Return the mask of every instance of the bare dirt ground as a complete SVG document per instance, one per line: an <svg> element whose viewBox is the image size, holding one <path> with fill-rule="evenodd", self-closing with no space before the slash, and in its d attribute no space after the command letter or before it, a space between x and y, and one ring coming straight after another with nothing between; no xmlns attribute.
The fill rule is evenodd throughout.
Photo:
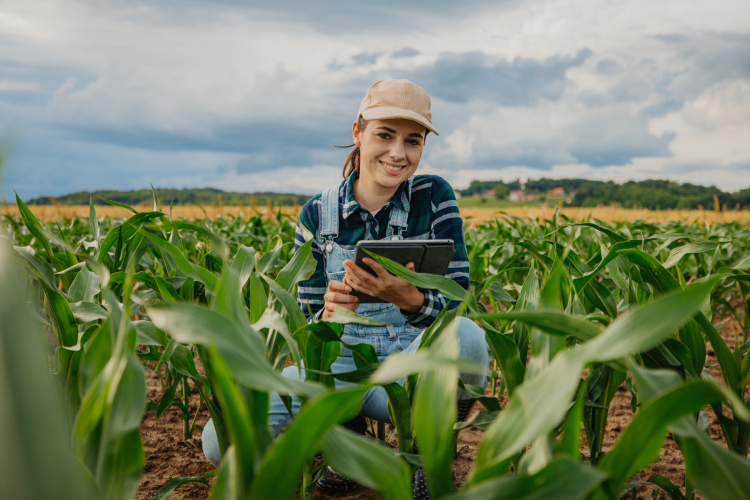
<svg viewBox="0 0 750 500"><path fill-rule="evenodd" d="M155 411L146 412L141 427L146 454L146 466L135 500L151 500L158 490L170 479L181 476L198 476L214 468L205 459L201 451L191 445L183 443L180 411L173 407L166 411L157 424ZM679 486L683 485L685 471L681 452L672 438L667 435L658 461L637 474L632 479L643 479L655 474L663 475ZM603 446L604 451L610 450L632 419L630 395L623 385L619 389L611 404L606 433ZM484 432L478 429L470 428L460 432L458 442L460 452L454 462L454 484L459 485L464 482L472 467L477 448ZM736 334L742 343L742 329L735 319L728 315L714 317L714 324L732 350ZM170 498L174 500L203 500L208 498L209 486L197 483L192 483L179 487ZM375 493L363 487L358 487L354 491L334 497L316 493L314 499L361 500L374 500L378 498ZM147 369L148 400L158 403L162 392L159 380L151 371ZM709 407L706 412L710 420L709 433L719 445L726 447L718 421ZM713 377L723 385L721 371L714 353L709 344L707 362ZM641 484L637 490L637 498L643 500L651 499L652 485ZM589 459L585 433L582 432L582 458ZM204 425L210 416L204 409L198 416L198 424ZM192 409L198 405L198 394L194 391L190 401ZM742 314L740 301L736 300L731 303ZM658 499L668 499L664 492L660 492ZM500 403L504 407L507 401L504 396ZM473 412L479 411L481 406L477 404ZM199 431L192 437L199 439ZM392 445L396 445L394 437Z"/></svg>

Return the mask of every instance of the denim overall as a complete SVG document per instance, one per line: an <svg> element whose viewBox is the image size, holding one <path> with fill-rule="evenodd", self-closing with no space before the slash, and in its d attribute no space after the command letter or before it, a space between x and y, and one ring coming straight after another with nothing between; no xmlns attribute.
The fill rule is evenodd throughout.
<svg viewBox="0 0 750 500"><path fill-rule="evenodd" d="M356 310L357 314L388 324L388 326L373 326L349 323L344 325L341 340L349 344L366 343L371 344L381 361L391 352L404 350L422 331L409 325L398 307L389 303L374 303L372 304L360 304ZM333 281L342 282L345 274L343 263L346 259L354 261L356 248L344 249L335 242L339 226L339 187L335 186L328 189L323 193L319 237L324 244L324 255L326 283ZM408 213L393 205L385 240L403 239L402 234L407 228ZM354 367L350 349L342 348L342 354L331 369L335 372L342 372L336 368Z"/></svg>

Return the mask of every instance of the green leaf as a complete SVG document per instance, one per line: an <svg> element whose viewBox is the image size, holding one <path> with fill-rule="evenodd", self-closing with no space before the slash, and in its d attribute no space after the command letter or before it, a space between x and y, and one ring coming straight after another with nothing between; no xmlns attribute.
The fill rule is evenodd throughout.
<svg viewBox="0 0 750 500"><path fill-rule="evenodd" d="M157 422L163 414L172 404L174 400L177 388L180 382L180 378L175 378L171 386L166 389L163 394L158 405L157 412Z"/></svg>
<svg viewBox="0 0 750 500"><path fill-rule="evenodd" d="M698 241L681 246L673 249L663 266L666 270L679 262L681 258L686 255L713 251L717 248L718 244L717 242L709 241Z"/></svg>
<svg viewBox="0 0 750 500"><path fill-rule="evenodd" d="M101 319L105 319L108 317L108 313L105 309L98 305L90 302L77 302L69 304L69 306L74 318L79 320L84 323Z"/></svg>
<svg viewBox="0 0 750 500"><path fill-rule="evenodd" d="M240 245L232 261L232 267L235 271L238 277L239 287L242 288L248 280L252 274L255 266L256 249L244 245Z"/></svg>
<svg viewBox="0 0 750 500"><path fill-rule="evenodd" d="M89 228L90 232L93 237L96 244L96 248L98 253L100 246L100 234L97 215L93 201L93 197L90 197L89 214Z"/></svg>
<svg viewBox="0 0 750 500"><path fill-rule="evenodd" d="M265 359L265 345L259 334L251 330L242 332L235 323L222 314L194 304L175 303L147 306L147 313L155 325L168 333L179 342L200 344L205 346L214 345L218 348L236 379L246 387L265 392L277 392L284 395L291 394L311 397L322 392L320 386L285 377L272 369Z"/></svg>
<svg viewBox="0 0 750 500"><path fill-rule="evenodd" d="M137 213L118 226L112 228L102 241L101 246L97 260L102 263L113 245L117 244L120 237L123 242L127 241L137 232L137 228L159 216L164 215L160 212L147 212L143 213Z"/></svg>
<svg viewBox="0 0 750 500"><path fill-rule="evenodd" d="M494 281L487 287L494 297L496 301L511 303L515 303L516 301L502 286L499 282Z"/></svg>
<svg viewBox="0 0 750 500"><path fill-rule="evenodd" d="M129 210L135 214L139 213L132 207L126 204L117 201L109 200L99 197L101 200L110 205L120 207Z"/></svg>
<svg viewBox="0 0 750 500"><path fill-rule="evenodd" d="M153 498L153 500L167 500L175 489L185 484L196 482L208 485L207 478L214 476L219 472L219 469L214 469L200 476L184 476L171 479L160 488Z"/></svg>
<svg viewBox="0 0 750 500"><path fill-rule="evenodd" d="M584 405L586 401L586 385L581 383L577 399L569 411L564 424L562 436L559 446L559 451L578 461L581 457L580 449L581 445L581 427L583 419Z"/></svg>
<svg viewBox="0 0 750 500"><path fill-rule="evenodd" d="M157 276L153 278L160 296L164 301L171 302L180 302L182 298L171 283L168 282L161 277Z"/></svg>
<svg viewBox="0 0 750 500"><path fill-rule="evenodd" d="M525 363L521 360L517 344L508 336L486 328L485 334L488 344L493 352L494 358L500 369L508 391L509 397L512 397L515 390L523 381L525 372Z"/></svg>
<svg viewBox="0 0 750 500"><path fill-rule="evenodd" d="M598 336L575 349L559 353L546 368L517 388L508 405L494 424L486 432L477 452L474 470L469 480L472 485L504 472L511 458L537 437L552 431L563 418L578 386L581 371L587 362L616 360L655 347L695 314L715 283L716 279L690 287L684 291L664 296L616 320ZM537 408L547 408L543 414L538 413Z"/></svg>
<svg viewBox="0 0 750 500"><path fill-rule="evenodd" d="M250 310L251 322L257 322L262 316L267 306L268 300L266 293L261 281L257 276L257 273L251 273L249 280L250 304Z"/></svg>
<svg viewBox="0 0 750 500"><path fill-rule="evenodd" d="M59 280L53 268L43 259L35 254L33 248L29 247L15 247L16 254L20 261L24 266L32 274L34 279L40 280L52 292L64 295L58 288Z"/></svg>
<svg viewBox="0 0 750 500"><path fill-rule="evenodd" d="M276 282L267 276L262 276L269 285L271 293L271 298L275 299L274 305L276 310L286 316L290 332L295 332L299 329L307 326L307 320L303 313L297 304L296 299L290 295L288 291Z"/></svg>
<svg viewBox="0 0 750 500"><path fill-rule="evenodd" d="M413 412L414 426L417 441L424 466L430 494L433 498L438 498L452 490L453 427L456 420L457 410L455 387L459 372L455 366L447 363L432 370L425 371L421 374L416 388ZM430 355L447 359L457 359L459 351L457 332L459 322L456 317L426 351Z"/></svg>
<svg viewBox="0 0 750 500"><path fill-rule="evenodd" d="M312 240L309 240L296 251L289 262L277 275L276 282L291 294L297 282L309 279L314 272L316 267L316 262L312 254Z"/></svg>
<svg viewBox="0 0 750 500"><path fill-rule="evenodd" d="M19 265L13 259L14 250L7 238L0 237L0 308L0 374L0 441L4 449L0 456L0 481L3 498L18 500L33 500L51 498L63 500L87 500L96 498L93 478L75 458L71 449L66 412L60 387L50 378L45 354L41 324L35 319L27 284Z"/></svg>
<svg viewBox="0 0 750 500"><path fill-rule="evenodd" d="M50 244L50 242L41 224L16 193L16 200L22 220L29 231L42 245L51 261L55 270L59 271L64 269L68 266L57 258L54 253Z"/></svg>
<svg viewBox="0 0 750 500"><path fill-rule="evenodd" d="M418 273L409 270L397 263L384 257L376 255L366 250L364 251L384 267L390 272L398 276L403 278L419 288L438 290L449 299L457 301L463 301L469 293L453 280L444 276Z"/></svg>
<svg viewBox="0 0 750 500"><path fill-rule="evenodd" d="M94 301L94 296L98 294L101 290L101 284L98 276L92 272L84 265L79 272L71 284L68 293L68 302L88 302L90 303Z"/></svg>
<svg viewBox="0 0 750 500"><path fill-rule="evenodd" d="M341 390L324 394L303 406L296 418L272 444L263 458L248 498L272 498L280 500L290 500L295 498L295 491L305 463L321 448L325 434L333 427L349 420L358 414L364 389Z"/></svg>
<svg viewBox="0 0 750 500"><path fill-rule="evenodd" d="M684 416L695 413L708 404L721 401L728 395L727 391L714 382L703 380L695 380L683 383L675 372L662 370L646 370L631 364L630 368L636 383L636 388L646 401L622 434L619 441L604 458L599 468L611 476L610 491L616 493L628 478L658 459L668 426ZM655 377L660 377L669 381L670 387L650 397L645 387L660 383ZM750 414L746 409L745 416Z"/></svg>
<svg viewBox="0 0 750 500"><path fill-rule="evenodd" d="M150 241L153 245L167 253L173 260L178 269L187 276L192 278L196 281L203 283L209 291L213 291L218 287L219 281L215 275L206 269L194 264L190 263L184 255L179 249L160 237L139 229L140 233Z"/></svg>
<svg viewBox="0 0 750 500"><path fill-rule="evenodd" d="M445 500L535 500L544 499L567 500L582 500L605 479L606 475L584 463L576 462L567 457L563 457L549 463L545 468L533 475L521 477L517 476L502 476L491 479L479 485L466 488L456 493L441 498Z"/></svg>
<svg viewBox="0 0 750 500"><path fill-rule="evenodd" d="M388 324L362 316L350 310L343 307L337 307L329 318L319 321L322 323L332 323L345 324L349 323L373 326L385 326Z"/></svg>
<svg viewBox="0 0 750 500"><path fill-rule="evenodd" d="M212 378L216 396L221 406L224 422L229 435L230 442L236 444L233 460L239 477L238 486L241 492L245 492L255 479L256 441L256 435L251 424L250 413L240 390L233 378L229 368L215 347L209 347L209 357L211 362Z"/></svg>
<svg viewBox="0 0 750 500"><path fill-rule="evenodd" d="M339 473L379 493L381 497L387 500L411 500L411 472L409 467L403 462L397 459L392 449L378 440L365 436L361 436L340 427L333 427L325 436L323 442L323 450L328 464Z"/></svg>
<svg viewBox="0 0 750 500"><path fill-rule="evenodd" d="M511 320L520 321L537 328L551 335L560 336L571 336L581 341L586 341L595 337L601 333L601 329L596 325L592 323L561 312L547 311L512 311L507 313L494 313L474 315L469 316L473 319L494 320Z"/></svg>
<svg viewBox="0 0 750 500"><path fill-rule="evenodd" d="M713 348L721 368L723 378L727 387L734 391L741 391L741 382L740 367L735 360L733 355L726 343L718 333L713 325L700 311L696 316L696 320L711 344Z"/></svg>
<svg viewBox="0 0 750 500"><path fill-rule="evenodd" d="M574 279L573 282L576 289L579 293L588 283L594 277L613 260L617 257L622 249L635 248L642 243L638 240L628 240L630 241L625 241L614 244L609 250L607 255L594 270L580 277Z"/></svg>

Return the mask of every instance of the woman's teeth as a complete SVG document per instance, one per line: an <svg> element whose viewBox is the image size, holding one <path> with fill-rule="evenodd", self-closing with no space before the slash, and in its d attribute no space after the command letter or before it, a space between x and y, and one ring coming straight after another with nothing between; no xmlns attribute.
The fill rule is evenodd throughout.
<svg viewBox="0 0 750 500"><path fill-rule="evenodd" d="M388 170L396 172L401 170L404 167L402 166L392 166L388 164L381 162L384 167Z"/></svg>

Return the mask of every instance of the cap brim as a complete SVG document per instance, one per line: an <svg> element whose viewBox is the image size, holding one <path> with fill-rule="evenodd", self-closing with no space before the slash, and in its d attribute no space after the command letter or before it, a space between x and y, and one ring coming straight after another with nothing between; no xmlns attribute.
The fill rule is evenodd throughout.
<svg viewBox="0 0 750 500"><path fill-rule="evenodd" d="M434 128L432 124L421 115L413 111L407 109L394 107L376 107L361 112L362 117L366 120L404 119L412 120L422 125L437 136L440 133Z"/></svg>

